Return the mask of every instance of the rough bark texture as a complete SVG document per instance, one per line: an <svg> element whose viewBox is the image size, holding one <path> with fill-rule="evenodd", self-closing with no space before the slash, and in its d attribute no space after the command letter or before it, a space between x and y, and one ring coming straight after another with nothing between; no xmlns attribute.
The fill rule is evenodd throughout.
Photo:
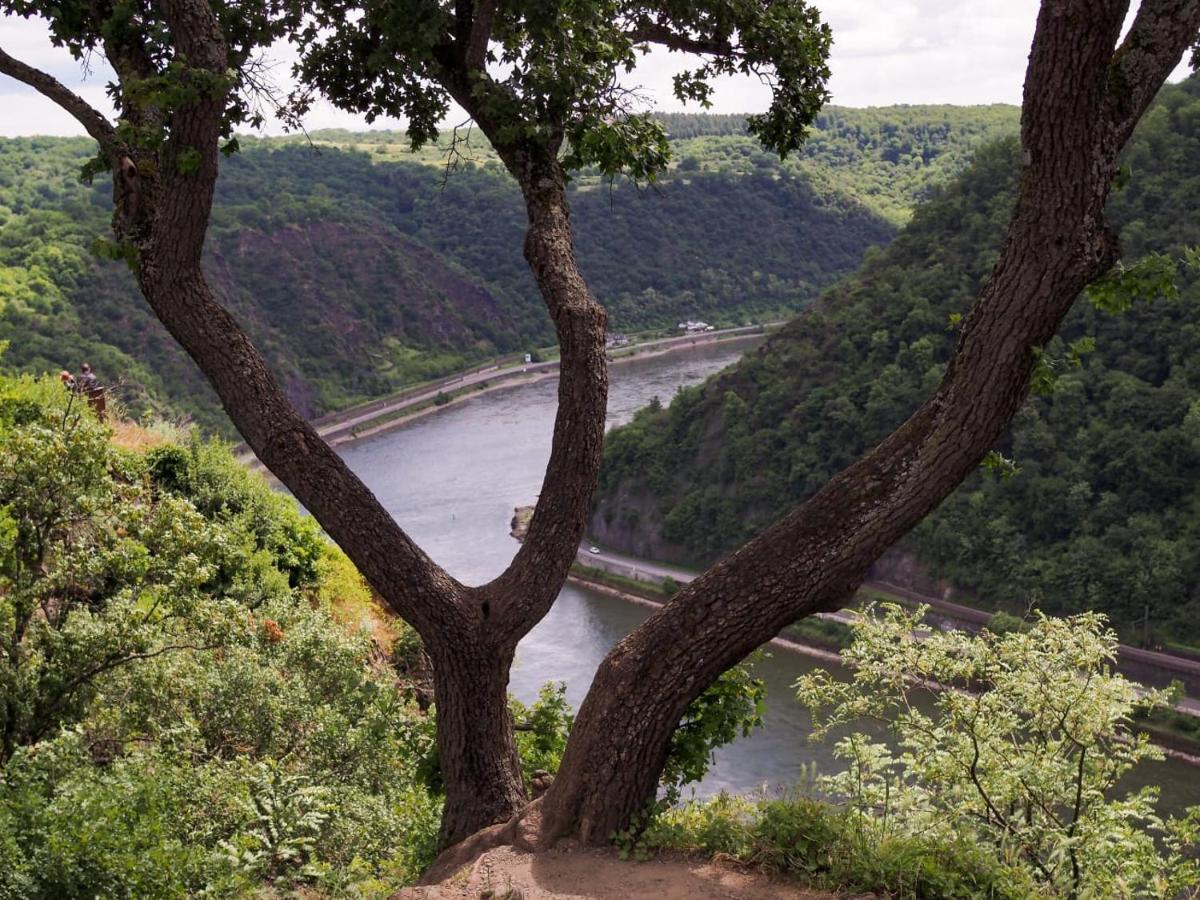
<svg viewBox="0 0 1200 900"><path fill-rule="evenodd" d="M514 644L546 615L561 589L583 537L602 452L608 386L605 347L606 314L586 286L577 266L566 198L566 176L552 147L534 152L507 153L524 194L529 217L524 253L554 320L561 355L558 400L551 453L539 497L526 537L508 570L479 592L481 597L492 602L495 612L494 627Z"/></svg>
<svg viewBox="0 0 1200 900"><path fill-rule="evenodd" d="M1046 0L1042 7L1028 69L1022 123L1024 173L1001 257L963 328L952 360L937 393L891 436L777 524L695 580L670 603L615 646L602 664L580 712L559 774L544 800L544 837L604 842L652 797L672 733L689 703L716 677L798 617L841 606L862 581L871 563L923 518L969 474L1006 429L1027 395L1035 348L1048 342L1083 287L1113 264L1118 247L1102 216L1119 152L1144 109L1200 28L1200 2L1146 2L1125 44L1113 53L1128 4L1114 0Z"/></svg>
<svg viewBox="0 0 1200 900"><path fill-rule="evenodd" d="M0 72L26 84L51 99L76 119L87 132L101 147L107 153L113 148L117 140L113 127L107 120L80 97L60 83L57 79L14 58L0 48Z"/></svg>
<svg viewBox="0 0 1200 900"><path fill-rule="evenodd" d="M441 827L442 846L450 845L479 830L481 820L488 825L506 820L525 804L526 798L507 702L507 685L514 651L441 642L430 651L434 666L434 683L437 712L439 762L446 795Z"/></svg>

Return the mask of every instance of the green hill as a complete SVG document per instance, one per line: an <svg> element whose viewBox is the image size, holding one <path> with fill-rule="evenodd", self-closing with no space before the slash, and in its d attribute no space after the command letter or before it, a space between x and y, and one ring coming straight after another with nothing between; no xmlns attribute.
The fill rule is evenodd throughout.
<svg viewBox="0 0 1200 900"><path fill-rule="evenodd" d="M669 408L646 410L609 439L592 534L615 547L658 558L704 563L737 546L813 491L902 422L939 381L954 337L951 315L966 312L999 250L1019 168L1018 144L1008 139L981 151L969 171L924 207L885 250L869 252L861 269L824 295L814 307L730 371L677 396ZM1017 477L1005 479L981 473L974 476L902 545L932 576L947 578L981 602L1020 610L1032 599L1053 612L1101 609L1127 634L1140 634L1146 622L1164 638L1200 639L1200 322L1200 285L1191 273L1177 302L1140 303L1123 315L1103 315L1084 302L1072 313L1049 357L1063 362L1055 393L1029 401L1000 450L1021 468ZM1123 231L1126 258L1133 260L1152 250L1176 253L1200 240L1200 77L1166 89L1140 127L1127 154L1131 180L1112 200L1112 215ZM1077 369L1064 364L1065 343L1094 335L1097 347Z"/></svg>
<svg viewBox="0 0 1200 900"><path fill-rule="evenodd" d="M259 343L300 409L314 415L461 367L479 358L551 343L552 331L521 254L524 214L517 191L486 147L468 147L471 158L447 174L445 145L412 155L399 133L315 132L311 146L296 138L242 139L243 150L224 163L207 251L208 273ZM785 163L772 160L741 133L712 134L732 127L728 117L669 117L667 126L678 133L678 168L651 189L605 183L587 171L576 178L572 203L584 273L611 311L615 331L662 327L691 316L726 325L794 313L860 261L865 249L891 239L898 208L909 209L929 186L965 165L969 148L996 131L1016 127L1013 108L932 109L918 121L912 108L831 112L829 129L814 132L812 153ZM119 385L131 410L189 414L211 429L229 428L207 386L148 311L123 267L94 257L92 241L107 234L111 187L105 178L84 186L76 177L91 148L85 139L23 138L0 141L0 338L11 343L3 363L10 369L42 371L76 367L84 359ZM924 153L895 155L895 140Z"/></svg>

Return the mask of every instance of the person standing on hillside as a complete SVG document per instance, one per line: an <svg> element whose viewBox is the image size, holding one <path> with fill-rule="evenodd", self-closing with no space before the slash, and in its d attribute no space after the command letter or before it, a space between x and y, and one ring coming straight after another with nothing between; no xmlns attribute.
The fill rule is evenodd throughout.
<svg viewBox="0 0 1200 900"><path fill-rule="evenodd" d="M84 362L81 367L81 373L76 382L78 386L78 390L86 396L89 404L95 412L100 421L105 421L106 402L105 390L88 363Z"/></svg>

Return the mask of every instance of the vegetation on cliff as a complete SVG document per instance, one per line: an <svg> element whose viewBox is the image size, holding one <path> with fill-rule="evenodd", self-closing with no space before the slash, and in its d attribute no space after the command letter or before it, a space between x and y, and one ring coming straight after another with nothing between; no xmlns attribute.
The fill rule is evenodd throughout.
<svg viewBox="0 0 1200 900"><path fill-rule="evenodd" d="M1161 758L1161 751L1128 729L1131 713L1163 705L1164 692L1146 692L1110 670L1117 642L1095 613L1064 619L1038 617L1020 629L999 633L946 632L913 640L922 616L886 604L854 622L854 641L843 654L855 677L844 682L819 669L797 680L798 698L812 709L817 741L836 733L835 755L846 768L813 774L813 782L781 797L718 797L662 811L641 829L619 835L622 850L643 859L665 848L731 857L751 867L828 888L912 898L1195 898L1199 876L1200 806L1170 818L1158 812L1159 788L1126 789L1121 780L1141 759ZM815 794L839 800L834 805L814 799Z"/></svg>
<svg viewBox="0 0 1200 900"><path fill-rule="evenodd" d="M221 446L183 439L169 429L120 425L115 438L55 382L0 379L0 736L0 897L22 897L238 895L273 880L339 885L400 884L416 876L432 853L439 805L434 783L433 727L383 653L404 626L379 628L369 593L347 561L291 503L242 467Z"/></svg>
<svg viewBox="0 0 1200 900"><path fill-rule="evenodd" d="M824 295L817 305L728 372L677 396L668 409L648 409L610 437L592 529L614 545L693 562L714 560L781 515L904 421L942 376L961 318L996 258L1019 169L1017 143L1007 140L980 152L971 170L925 205L887 249L870 253L861 270ZM995 466L972 477L904 543L932 570L989 603L1021 610L1032 600L1051 612L1104 611L1124 635L1140 634L1145 623L1162 638L1200 639L1200 559L1195 508L1200 464L1200 371L1195 364L1200 321L1200 281L1195 270L1178 265L1179 298L1148 297L1117 316L1080 303L1048 350L1041 372L1051 392L1031 398L996 451L1021 471ZM1200 79L1165 88L1125 152L1127 183L1109 202L1130 263L1156 251L1178 261L1200 238L1193 211L1200 205Z"/></svg>

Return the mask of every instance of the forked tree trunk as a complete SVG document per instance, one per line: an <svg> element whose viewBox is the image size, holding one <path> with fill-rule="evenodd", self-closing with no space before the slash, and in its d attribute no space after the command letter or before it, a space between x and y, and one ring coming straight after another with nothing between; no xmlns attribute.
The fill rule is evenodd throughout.
<svg viewBox="0 0 1200 900"><path fill-rule="evenodd" d="M200 263L217 173L217 150L224 96L203 95L173 113L169 140L140 168L113 150L117 204L113 231L137 250L137 283L156 315L204 373L239 432L262 461L312 513L394 611L420 632L433 662L440 761L446 796L440 840L443 847L514 814L526 801L507 703L508 674L517 642L547 613L561 587L581 541L601 453L607 392L604 311L591 296L576 266L566 198L566 177L556 158L557 142L506 153L525 197L529 220L525 254L555 324L561 351L559 404L546 476L528 535L511 566L491 583L473 589L458 583L417 548L370 491L292 407L258 351L206 282ZM204 0L163 0L179 49L194 67L224 73L228 54L212 10ZM121 77L142 78L142 72L120 72Z"/></svg>
<svg viewBox="0 0 1200 900"><path fill-rule="evenodd" d="M571 472L594 472L600 459L607 388L603 316L575 268L563 179L531 191L529 235L525 252L544 292L552 298L563 358L552 456L529 536L511 567L492 583L476 588L464 587L442 572L411 543L366 487L292 409L259 354L210 289L194 256L181 243L144 241L138 274L139 287L158 316L203 370L240 433L268 467L317 518L394 610L418 628L433 663L439 756L446 793L439 844L446 847L487 826L510 818L527 801L506 701L509 669L518 641L546 614L558 593L581 540L594 477L582 482ZM203 184L161 185L154 198L157 214L203 222L189 207L204 204Z"/></svg>
<svg viewBox="0 0 1200 900"><path fill-rule="evenodd" d="M670 738L687 706L718 676L799 617L842 606L864 578L869 566L961 483L1006 430L1027 395L1035 348L1045 345L1084 286L1113 264L1117 244L1105 225L1103 211L1119 153L1135 123L1200 26L1200 3L1175 0L1146 3L1126 45L1113 57L1127 4L1113 0L1047 0L1040 15L1027 78L1022 124L1024 172L1002 255L963 330L943 381L934 396L885 441L773 527L693 581L667 605L615 646L602 664L580 711L560 771L543 804L543 839L567 836L604 843L653 797Z"/></svg>

